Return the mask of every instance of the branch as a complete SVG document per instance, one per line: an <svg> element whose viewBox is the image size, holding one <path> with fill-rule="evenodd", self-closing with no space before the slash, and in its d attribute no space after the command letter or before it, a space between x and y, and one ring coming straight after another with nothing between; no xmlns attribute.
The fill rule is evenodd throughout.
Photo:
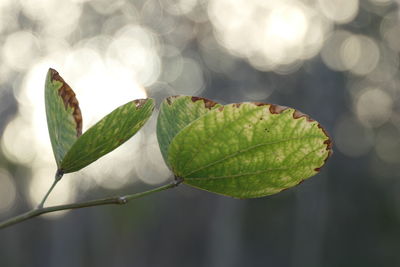
<svg viewBox="0 0 400 267"><path fill-rule="evenodd" d="M127 203L131 200L143 197L148 195L175 187L179 185L183 181L179 178L168 184L143 192L127 195L126 196L112 197L101 199L84 202L62 205L48 207L44 208L40 207L9 219L0 223L0 229L6 228L6 227L23 222L23 221L31 219L40 215L57 211L66 210L77 209L95 206L108 205L114 204L118 205L122 205Z"/></svg>

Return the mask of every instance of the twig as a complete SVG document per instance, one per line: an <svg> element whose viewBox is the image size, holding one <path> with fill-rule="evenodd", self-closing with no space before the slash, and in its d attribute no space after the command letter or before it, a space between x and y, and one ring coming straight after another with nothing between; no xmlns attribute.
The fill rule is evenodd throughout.
<svg viewBox="0 0 400 267"><path fill-rule="evenodd" d="M62 205L48 207L44 208L40 207L9 219L0 223L0 229L5 228L9 226L23 222L23 221L31 219L40 215L57 211L66 210L77 209L95 206L116 204L117 205L122 205L127 203L131 200L139 198L148 195L175 187L179 185L182 181L181 179L177 179L169 184L165 185L152 189L148 191L137 193L124 196L112 197L101 199L84 202Z"/></svg>
<svg viewBox="0 0 400 267"><path fill-rule="evenodd" d="M45 202L52 191L56 185L61 179L63 175L63 174L59 169L56 173L54 181L50 188L47 192L44 197L40 203L37 208L39 208L37 209L43 208Z"/></svg>

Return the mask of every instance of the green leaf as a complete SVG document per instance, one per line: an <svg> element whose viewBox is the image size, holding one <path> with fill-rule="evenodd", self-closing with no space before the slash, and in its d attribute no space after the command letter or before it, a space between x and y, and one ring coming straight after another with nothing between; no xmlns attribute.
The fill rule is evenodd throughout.
<svg viewBox="0 0 400 267"><path fill-rule="evenodd" d="M85 132L73 145L67 153L61 163L60 171L64 173L74 172L79 170L100 158L102 156L110 152L125 142L139 130L145 123L151 115L154 108L154 99L141 99L139 100L135 100L119 107L105 117Z"/></svg>
<svg viewBox="0 0 400 267"><path fill-rule="evenodd" d="M48 128L53 151L58 168L62 160L67 152L82 133L82 117L78 102L72 89L61 77L55 69L49 69L46 77L45 88L45 103Z"/></svg>
<svg viewBox="0 0 400 267"><path fill-rule="evenodd" d="M172 139L174 138L177 133L190 123L212 110L221 106L221 105L211 100L199 97L185 96L173 96L165 99L161 104L157 124L157 136L161 152L165 161L168 163L167 159L167 151Z"/></svg>
<svg viewBox="0 0 400 267"><path fill-rule="evenodd" d="M260 197L273 194L298 184L305 179L316 174L323 165L331 153L331 141L327 134L320 124L295 109L270 104L254 103L242 103L223 106L208 112L181 129L173 138L168 148L167 160L168 164L176 176L182 178L185 184L212 192L239 198L247 198Z"/></svg>

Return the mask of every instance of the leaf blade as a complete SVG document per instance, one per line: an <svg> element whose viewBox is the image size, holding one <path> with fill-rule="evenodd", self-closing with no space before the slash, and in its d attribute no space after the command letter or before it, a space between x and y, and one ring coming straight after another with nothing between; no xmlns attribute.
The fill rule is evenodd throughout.
<svg viewBox="0 0 400 267"><path fill-rule="evenodd" d="M132 101L119 107L107 115L83 134L72 146L61 163L61 171L64 173L75 172L85 167L116 148L125 142L131 137L144 125L151 115L154 108L154 100L150 98L148 99L141 99Z"/></svg>
<svg viewBox="0 0 400 267"><path fill-rule="evenodd" d="M172 140L176 135L178 133L189 124L208 112L221 106L220 104L206 98L187 96L172 96L165 99L160 106L160 110L157 121L157 137L162 155L166 163L168 164L167 153L168 148Z"/></svg>
<svg viewBox="0 0 400 267"><path fill-rule="evenodd" d="M46 76L45 89L45 104L47 123L54 156L58 167L59 167L62 160L67 152L82 133L82 117L78 102L72 89L63 79L56 70L50 68Z"/></svg>
<svg viewBox="0 0 400 267"><path fill-rule="evenodd" d="M182 178L186 184L212 192L240 198L260 197L276 193L293 186L305 179L317 173L331 153L331 142L325 131L318 123L307 116L293 109L274 105L255 103L230 104L203 116L189 125L177 134L171 143L168 153L169 162L175 175Z"/></svg>

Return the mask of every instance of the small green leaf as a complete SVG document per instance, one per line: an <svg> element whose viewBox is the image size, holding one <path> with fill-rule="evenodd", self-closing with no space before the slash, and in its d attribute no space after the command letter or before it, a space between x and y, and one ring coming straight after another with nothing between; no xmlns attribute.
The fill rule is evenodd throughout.
<svg viewBox="0 0 400 267"><path fill-rule="evenodd" d="M135 100L119 107L105 117L85 132L73 145L67 153L61 163L60 170L64 173L74 172L79 170L100 158L102 156L110 152L125 142L139 130L145 123L151 115L154 108L154 99L141 99L139 100Z"/></svg>
<svg viewBox="0 0 400 267"><path fill-rule="evenodd" d="M193 121L177 133L169 145L166 160L176 176L182 178L185 184L212 192L239 198L247 198L260 197L273 194L298 184L305 179L316 174L323 165L331 153L331 143L330 139L320 124L294 109L275 105L258 103L243 103L226 105L213 110Z"/></svg>
<svg viewBox="0 0 400 267"><path fill-rule="evenodd" d="M157 136L161 152L166 162L168 162L166 158L167 156L167 150L172 140L178 132L190 123L212 110L221 106L221 105L208 99L198 97L186 96L173 96L165 99L161 104L157 124Z"/></svg>
<svg viewBox="0 0 400 267"><path fill-rule="evenodd" d="M56 160L57 166L60 167L60 164L67 152L82 133L82 117L78 102L72 89L61 77L55 69L49 69L46 77L45 88L45 100L46 114L49 133L54 155Z"/></svg>

